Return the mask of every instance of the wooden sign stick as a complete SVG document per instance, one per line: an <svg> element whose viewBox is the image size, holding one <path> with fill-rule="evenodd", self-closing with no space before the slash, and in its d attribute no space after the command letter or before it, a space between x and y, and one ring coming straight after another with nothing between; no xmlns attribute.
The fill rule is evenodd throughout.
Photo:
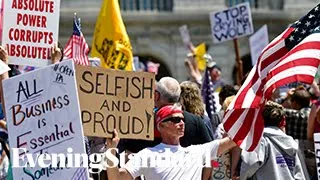
<svg viewBox="0 0 320 180"><path fill-rule="evenodd" d="M241 81L243 77L243 71L242 60L241 60L239 51L238 42L237 38L236 38L234 39L233 39L235 54L236 65L237 71L237 85L241 86Z"/></svg>

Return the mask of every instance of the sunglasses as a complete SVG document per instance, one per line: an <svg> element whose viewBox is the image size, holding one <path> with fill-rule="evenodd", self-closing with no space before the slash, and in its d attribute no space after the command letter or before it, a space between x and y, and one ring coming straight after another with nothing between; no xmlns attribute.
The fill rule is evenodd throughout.
<svg viewBox="0 0 320 180"><path fill-rule="evenodd" d="M182 120L184 123L184 118L178 117L173 117L169 118L161 122L171 122L175 124L180 123Z"/></svg>

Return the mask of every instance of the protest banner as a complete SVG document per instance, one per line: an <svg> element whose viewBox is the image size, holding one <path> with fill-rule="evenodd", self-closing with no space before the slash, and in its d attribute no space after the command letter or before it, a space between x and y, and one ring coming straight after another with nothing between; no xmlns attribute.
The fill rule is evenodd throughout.
<svg viewBox="0 0 320 180"><path fill-rule="evenodd" d="M188 28L187 25L182 25L184 26L179 27L180 34L182 38L184 44L187 49L188 49L188 45L189 45L191 41Z"/></svg>
<svg viewBox="0 0 320 180"><path fill-rule="evenodd" d="M71 163L78 167L74 161L79 160L80 165L84 162L83 158L77 159L71 154L76 153L83 154L85 151L83 133L80 118L80 111L75 79L74 66L73 61L66 61L64 62L7 79L3 81L3 86L6 116L9 136L11 158L13 167L13 173L14 179L61 179L62 176L65 179L72 179L72 177L86 178L88 175L86 168L64 168ZM29 157L31 153L34 160L39 154L52 155L51 164L46 161L47 167L42 167L40 160L35 162L35 167L32 167ZM60 158L55 163L53 160L53 154L58 154ZM26 151L19 149L19 155L11 148L25 148ZM14 163L18 162L20 167L28 162L27 167L19 168ZM60 154L64 155L61 159Z"/></svg>
<svg viewBox="0 0 320 180"><path fill-rule="evenodd" d="M263 49L268 45L269 41L268 36L268 32L267 25L264 25L255 33L251 36L250 35L249 42L250 46L251 60L253 66L254 66L258 59Z"/></svg>
<svg viewBox="0 0 320 180"><path fill-rule="evenodd" d="M44 0L11 0L4 2L3 30L2 45L7 47L9 58L9 64L37 66L45 66L51 63L51 48L54 42L58 42L59 19L60 11L60 0L42 1Z"/></svg>
<svg viewBox="0 0 320 180"><path fill-rule="evenodd" d="M317 179L320 179L320 133L314 133L314 145L315 153L316 163Z"/></svg>
<svg viewBox="0 0 320 180"><path fill-rule="evenodd" d="M92 67L76 66L76 75L82 120L83 127L85 136L108 137L112 137L114 129L117 129L120 138L153 140L154 136L154 118L153 114L154 102L153 98L155 86L155 76L153 73L143 72L134 72Z"/></svg>
<svg viewBox="0 0 320 180"><path fill-rule="evenodd" d="M253 33L253 27L250 7L248 2L245 2L229 8L225 10L218 12L214 12L210 13L210 19L212 34L213 39L214 43L218 43L229 40L248 35Z"/></svg>

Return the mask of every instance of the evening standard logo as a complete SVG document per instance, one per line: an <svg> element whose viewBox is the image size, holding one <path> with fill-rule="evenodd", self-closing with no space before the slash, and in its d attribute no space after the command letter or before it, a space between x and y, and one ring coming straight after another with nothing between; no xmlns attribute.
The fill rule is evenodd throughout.
<svg viewBox="0 0 320 180"><path fill-rule="evenodd" d="M37 176L39 177L39 172L48 172L45 174L41 174L48 177L55 172L63 169L76 168L87 168L91 174L99 173L107 168L119 167L124 167L126 163L126 156L133 163L132 166L137 167L177 167L188 167L192 166L207 167L211 167L211 159L210 150L206 151L205 158L200 158L194 153L190 153L186 151L183 153L176 154L171 152L169 148L165 148L161 153L157 152L146 152L138 156L135 154L128 154L124 152L120 154L118 159L113 153L118 152L118 148L110 148L104 153L94 153L89 155L85 153L73 153L73 148L68 148L66 154L62 153L57 154L55 153L46 153L42 154L38 153L34 154L27 152L26 148L12 148L12 168L23 168L24 173L34 178ZM40 166L40 169L35 168Z"/></svg>

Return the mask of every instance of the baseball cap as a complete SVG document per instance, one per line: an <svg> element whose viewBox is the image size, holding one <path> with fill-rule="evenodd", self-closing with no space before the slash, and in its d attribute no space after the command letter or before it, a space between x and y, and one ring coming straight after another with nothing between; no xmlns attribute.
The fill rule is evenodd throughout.
<svg viewBox="0 0 320 180"><path fill-rule="evenodd" d="M206 60L206 64L207 68L211 69L216 68L221 71L221 69L217 64L212 58L210 54L206 54L202 57Z"/></svg>

